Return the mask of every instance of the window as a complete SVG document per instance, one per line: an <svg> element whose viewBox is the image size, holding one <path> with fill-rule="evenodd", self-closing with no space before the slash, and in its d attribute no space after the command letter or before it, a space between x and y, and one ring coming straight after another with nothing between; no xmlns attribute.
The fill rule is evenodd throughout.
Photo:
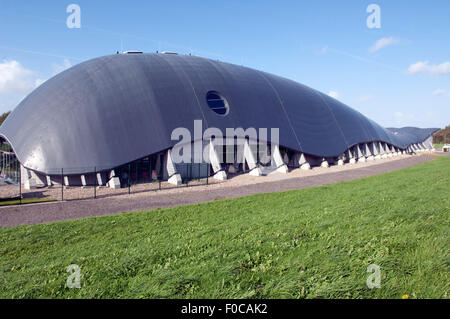
<svg viewBox="0 0 450 319"><path fill-rule="evenodd" d="M208 106L216 113L223 116L227 115L229 111L229 107L228 103L224 97L220 95L220 93L213 91L209 91L211 92L208 92L206 97Z"/></svg>

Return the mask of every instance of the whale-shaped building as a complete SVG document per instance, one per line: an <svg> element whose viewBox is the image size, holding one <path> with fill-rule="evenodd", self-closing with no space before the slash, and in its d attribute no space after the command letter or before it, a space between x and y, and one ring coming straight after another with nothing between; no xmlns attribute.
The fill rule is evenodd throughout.
<svg viewBox="0 0 450 319"><path fill-rule="evenodd" d="M279 128L277 142L270 136L263 142L276 143L278 148L270 154L280 153L286 165L301 165L305 163L342 161L391 153L408 152L432 147L429 138L436 129L412 130L405 131L384 128L355 110L323 93L288 79L245 67L194 56L161 53L157 54L117 54L97 58L78 64L46 81L25 98L15 109L0 128L0 139L10 144L17 159L28 172L44 184L55 180L62 168L73 183L93 174L100 174L100 184L117 175L120 167L147 158L156 168L162 161L165 172L171 149L178 143L170 137L175 128L184 128L194 132L194 121L202 120L203 129L215 127L225 132L227 128ZM248 170L258 166L258 156L252 160L246 157ZM216 165L211 171L224 170L224 164ZM166 178L177 172L169 170ZM158 155L163 157L155 159L151 156Z"/></svg>

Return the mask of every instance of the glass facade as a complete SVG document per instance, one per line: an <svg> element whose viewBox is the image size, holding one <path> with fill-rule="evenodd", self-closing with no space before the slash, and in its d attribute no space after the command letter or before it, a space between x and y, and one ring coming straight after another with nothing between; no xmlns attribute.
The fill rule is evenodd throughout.
<svg viewBox="0 0 450 319"><path fill-rule="evenodd" d="M20 164L11 147L8 142L2 142L0 148L0 176L8 182L18 184L20 180Z"/></svg>

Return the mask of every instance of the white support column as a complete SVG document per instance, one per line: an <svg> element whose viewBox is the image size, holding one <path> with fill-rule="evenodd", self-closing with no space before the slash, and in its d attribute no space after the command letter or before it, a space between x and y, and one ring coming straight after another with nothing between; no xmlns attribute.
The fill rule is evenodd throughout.
<svg viewBox="0 0 450 319"><path fill-rule="evenodd" d="M280 153L279 146L275 144L276 145L272 145L272 150L273 148L272 155L272 159L271 157L272 162L276 168L276 171L282 173L288 173L288 168ZM285 159L287 157L286 153L285 155Z"/></svg>
<svg viewBox="0 0 450 319"><path fill-rule="evenodd" d="M103 177L101 173L100 172L96 174L97 181L97 185L99 186L103 186L104 184Z"/></svg>
<svg viewBox="0 0 450 319"><path fill-rule="evenodd" d="M379 144L378 142L374 142L372 143L372 147L374 158L375 160L380 159L381 159Z"/></svg>
<svg viewBox="0 0 450 319"><path fill-rule="evenodd" d="M47 175L46 176L46 182L48 187L51 187L53 185L51 180L51 176Z"/></svg>
<svg viewBox="0 0 450 319"><path fill-rule="evenodd" d="M111 170L110 174L110 178L108 183L110 188L115 189L120 189L121 187L121 185L119 177L117 176L116 175L114 170Z"/></svg>
<svg viewBox="0 0 450 319"><path fill-rule="evenodd" d="M432 136L430 136L422 143L424 146L428 151L432 151L434 150L432 140L433 142L433 140Z"/></svg>
<svg viewBox="0 0 450 319"><path fill-rule="evenodd" d="M354 156L353 152L351 148L350 147L347 151L347 153L350 165L351 164L356 164L356 158Z"/></svg>
<svg viewBox="0 0 450 319"><path fill-rule="evenodd" d="M262 173L261 169L257 166L257 162L253 153L249 145L247 140L245 140L244 143L244 158L250 170L249 175L256 176L260 176L263 174Z"/></svg>
<svg viewBox="0 0 450 319"><path fill-rule="evenodd" d="M36 181L32 176L31 171L20 165L20 170L19 174L21 174L21 180L23 185L26 190L30 190L34 188L36 188Z"/></svg>
<svg viewBox="0 0 450 319"><path fill-rule="evenodd" d="M344 159L343 161L344 154L342 154L338 157L338 161L337 165L339 166L343 166L344 164Z"/></svg>
<svg viewBox="0 0 450 319"><path fill-rule="evenodd" d="M19 167L19 171L20 177L22 184L27 180L31 178L31 175L29 170L24 167L20 164Z"/></svg>
<svg viewBox="0 0 450 319"><path fill-rule="evenodd" d="M303 152L302 154L301 152L300 157L298 163L301 169L306 170L310 170L311 168L310 164L307 161Z"/></svg>
<svg viewBox="0 0 450 319"><path fill-rule="evenodd" d="M86 175L85 176L84 174L80 176L82 186L84 187L87 186L87 182Z"/></svg>
<svg viewBox="0 0 450 319"><path fill-rule="evenodd" d="M227 178L226 172L223 170L221 165L220 160L215 148L213 141L213 139L210 139L209 148L209 160L213 169L214 173L214 178L218 180L226 180Z"/></svg>
<svg viewBox="0 0 450 319"><path fill-rule="evenodd" d="M381 143L380 141L381 157L383 159L388 158L387 149L387 144L385 143Z"/></svg>
<svg viewBox="0 0 450 319"><path fill-rule="evenodd" d="M387 156L390 158L393 156L392 151L390 145L386 143L385 145L386 145Z"/></svg>
<svg viewBox="0 0 450 319"><path fill-rule="evenodd" d="M24 187L26 190L30 190L36 188L37 184L36 186L36 180L34 178L30 177L28 178L23 182L24 186ZM27 176L29 173L28 171Z"/></svg>
<svg viewBox="0 0 450 319"><path fill-rule="evenodd" d="M367 157L367 161L371 161L374 160L374 157L371 151L368 143L365 143L365 152Z"/></svg>
<svg viewBox="0 0 450 319"><path fill-rule="evenodd" d="M69 177L70 176L64 176L64 185L66 186L70 186Z"/></svg>
<svg viewBox="0 0 450 319"><path fill-rule="evenodd" d="M425 145L421 142L420 144L419 142L420 148L421 146L422 151L426 151L426 149Z"/></svg>
<svg viewBox="0 0 450 319"><path fill-rule="evenodd" d="M359 144L357 144L356 147L357 157L357 161L358 163L362 163L366 162L366 159L361 150L359 146Z"/></svg>
<svg viewBox="0 0 450 319"><path fill-rule="evenodd" d="M168 175L168 183L175 185L178 185L182 183L182 179L181 176L177 171L174 163L173 162L171 150L170 149L167 151L166 162L166 167Z"/></svg>
<svg viewBox="0 0 450 319"><path fill-rule="evenodd" d="M395 156L397 156L401 155L400 150L399 148L395 147L394 148L395 152Z"/></svg>

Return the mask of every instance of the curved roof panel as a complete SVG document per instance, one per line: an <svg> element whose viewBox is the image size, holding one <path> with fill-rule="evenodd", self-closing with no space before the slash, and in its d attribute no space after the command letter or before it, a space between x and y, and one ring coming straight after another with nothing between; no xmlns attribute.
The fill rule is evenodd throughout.
<svg viewBox="0 0 450 319"><path fill-rule="evenodd" d="M424 141L436 132L440 130L439 128L426 128L408 127L405 127L401 128L387 128L387 130L391 131L393 134L397 136L399 140L404 140L406 144L407 143L419 143Z"/></svg>
<svg viewBox="0 0 450 319"><path fill-rule="evenodd" d="M171 141L171 132L178 127L184 127L193 132L194 120L203 120L203 128L216 127L225 132L226 128L280 128L280 145L309 154L323 157L337 156L354 144L373 141L385 141L403 149L422 138L412 134L394 133L383 128L353 109L322 93L293 81L253 69L198 57L169 54L138 54L130 55L118 54L93 59L75 66L48 80L23 100L0 128L0 132L12 145L19 159L25 167L49 174L57 168L77 168L77 173L92 171L92 167L113 168L174 146L177 141ZM216 115L207 105L206 96L208 91L216 91L226 98L230 107L227 116Z"/></svg>

